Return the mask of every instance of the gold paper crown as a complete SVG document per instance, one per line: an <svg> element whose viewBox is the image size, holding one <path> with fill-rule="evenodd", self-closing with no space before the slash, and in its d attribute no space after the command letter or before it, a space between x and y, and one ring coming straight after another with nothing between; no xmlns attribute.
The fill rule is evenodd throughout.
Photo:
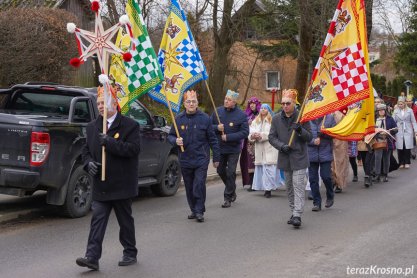
<svg viewBox="0 0 417 278"><path fill-rule="evenodd" d="M409 94L411 95L409 95L406 97L406 101L412 101L413 99L413 95Z"/></svg>
<svg viewBox="0 0 417 278"><path fill-rule="evenodd" d="M287 89L282 92L282 98L290 98L296 102L298 105L298 101L297 99L298 93L296 89Z"/></svg>
<svg viewBox="0 0 417 278"><path fill-rule="evenodd" d="M184 101L185 101L189 98L197 98L197 94L196 91L192 90L189 90L185 92L183 96Z"/></svg>
<svg viewBox="0 0 417 278"><path fill-rule="evenodd" d="M113 99L116 103L118 106L118 102L116 88L112 86L110 86L111 95ZM97 89L97 98L101 98L104 97L104 88L103 86L99 86Z"/></svg>

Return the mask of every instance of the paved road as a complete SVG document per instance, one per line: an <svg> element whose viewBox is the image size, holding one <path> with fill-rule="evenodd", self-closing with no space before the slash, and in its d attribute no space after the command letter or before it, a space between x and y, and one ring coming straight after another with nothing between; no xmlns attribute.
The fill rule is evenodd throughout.
<svg viewBox="0 0 417 278"><path fill-rule="evenodd" d="M220 208L223 186L216 180L208 185L206 223L198 223L185 219L188 212L183 189L173 198L157 198L145 195L134 202L134 213L136 220L138 246L140 251L139 264L125 268L116 266L122 252L118 239L118 230L115 218L111 218L105 240L103 253L99 272L90 272L75 265L75 258L84 254L90 217L78 219L62 219L53 212L48 210L10 223L0 225L0 277L165 277L347 277L347 267L414 267L414 275L408 277L417 277L417 201L417 174L415 169L394 172L390 183L380 183L366 190L360 183L351 183L348 189L337 195L334 207L318 212L311 212L312 203L307 201L302 228L297 230L286 224L289 215L285 191L274 192L272 199L265 199L260 192L247 192L239 187L237 202L229 209ZM384 277L381 275L374 275L370 277Z"/></svg>

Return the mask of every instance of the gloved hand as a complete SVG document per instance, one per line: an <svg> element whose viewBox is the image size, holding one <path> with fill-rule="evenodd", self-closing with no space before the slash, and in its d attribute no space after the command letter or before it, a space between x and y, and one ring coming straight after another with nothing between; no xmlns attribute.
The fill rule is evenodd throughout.
<svg viewBox="0 0 417 278"><path fill-rule="evenodd" d="M101 133L99 133L99 144L103 146L105 146L107 142L108 138L109 137L105 134Z"/></svg>
<svg viewBox="0 0 417 278"><path fill-rule="evenodd" d="M300 123L293 123L292 125L292 129L296 131L295 132L298 134L301 134L302 130L302 127Z"/></svg>
<svg viewBox="0 0 417 278"><path fill-rule="evenodd" d="M394 129L389 130L390 134L394 136L394 135L398 133L398 129L396 128Z"/></svg>
<svg viewBox="0 0 417 278"><path fill-rule="evenodd" d="M284 144L281 148L281 152L286 153L284 154L288 154L291 150L290 146L285 144L285 146Z"/></svg>
<svg viewBox="0 0 417 278"><path fill-rule="evenodd" d="M94 162L89 162L87 166L88 174L94 177L95 176L97 175L99 170L99 166L101 166L101 164L97 162L92 161Z"/></svg>

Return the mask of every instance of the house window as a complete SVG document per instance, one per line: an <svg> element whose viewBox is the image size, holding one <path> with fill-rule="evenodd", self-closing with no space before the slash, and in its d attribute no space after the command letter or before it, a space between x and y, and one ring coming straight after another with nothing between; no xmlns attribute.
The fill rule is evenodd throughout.
<svg viewBox="0 0 417 278"><path fill-rule="evenodd" d="M277 71L270 71L266 72L266 89L269 90L273 89L274 88L280 89L280 79L279 72Z"/></svg>

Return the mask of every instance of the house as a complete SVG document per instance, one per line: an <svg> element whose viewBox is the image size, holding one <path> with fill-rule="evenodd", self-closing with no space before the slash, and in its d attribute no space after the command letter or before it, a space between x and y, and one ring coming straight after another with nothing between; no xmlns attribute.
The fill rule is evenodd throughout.
<svg viewBox="0 0 417 278"><path fill-rule="evenodd" d="M250 97L255 96L263 102L272 103L272 95L271 91L275 88L278 92L275 99L275 103L279 101L280 93L283 89L293 87L295 82L294 77L295 77L297 62L295 58L289 56L267 61L262 60L259 55L254 49L247 46L247 42L254 42L265 45L277 44L279 42L273 34L269 34L272 38L259 37L249 21L244 23L244 28L240 35L240 40L234 44L229 54L230 64L229 73L226 77L224 87L239 91L240 94L238 103L244 104ZM261 13L266 11L266 7L261 0L256 0L252 9L257 13Z"/></svg>
<svg viewBox="0 0 417 278"><path fill-rule="evenodd" d="M90 30L94 29L94 22L95 16L90 7L92 3L88 0L0 0L0 11L12 8L38 8L43 7L55 9L63 9L72 13L78 18L78 26L83 29ZM91 87L97 85L97 78L94 73L95 71L95 63L92 59L88 59L75 73L74 80L74 84L67 84L70 85L77 85L87 87ZM67 30L63 30L63 32L67 32Z"/></svg>

